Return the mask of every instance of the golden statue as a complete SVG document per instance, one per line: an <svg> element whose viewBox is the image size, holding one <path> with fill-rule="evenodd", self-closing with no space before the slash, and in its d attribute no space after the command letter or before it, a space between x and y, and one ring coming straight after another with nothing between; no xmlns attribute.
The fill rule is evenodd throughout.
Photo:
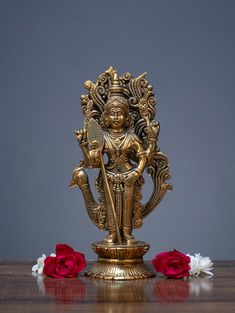
<svg viewBox="0 0 235 313"><path fill-rule="evenodd" d="M133 229L141 227L143 219L157 206L167 191L171 189L171 185L166 182L170 177L167 157L158 150L157 141L160 128L159 123L154 123L156 101L152 88L145 79L146 73L134 79L129 72L120 77L115 69L110 67L107 71L99 76L95 84L87 80L84 85L88 91L88 95L81 95L81 101L85 120L83 128L75 131L77 139L80 145L84 158L73 171L71 187L78 186L83 194L88 214L93 222L99 229L108 231L108 234L104 240L93 244L93 250L99 255L98 262L93 265L87 273L88 276L109 279L133 279L150 277L154 275L150 269L143 263L143 255L149 250L149 245L134 238L132 233ZM154 187L150 200L145 204L141 203L141 189L144 182L143 173L145 169L152 178ZM85 171L86 168L101 168L95 184L99 193L99 203L95 202L89 183L88 177ZM104 163L104 154L108 160Z"/></svg>

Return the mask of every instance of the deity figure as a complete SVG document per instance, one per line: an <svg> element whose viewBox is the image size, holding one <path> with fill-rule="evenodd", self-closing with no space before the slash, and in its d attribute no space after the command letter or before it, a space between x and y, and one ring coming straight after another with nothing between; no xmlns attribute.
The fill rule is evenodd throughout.
<svg viewBox="0 0 235 313"><path fill-rule="evenodd" d="M84 158L73 171L73 176L70 186L77 186L81 189L89 216L96 226L103 230L107 230L108 234L101 244L109 247L117 245L131 247L139 244L132 235L133 229L141 227L144 217L148 215L162 199L166 191L172 188L166 181L171 177L168 170L168 161L165 155L158 150L157 141L160 128L160 124L154 122L156 100L152 88L145 78L145 73L134 79L129 72L120 77L115 69L111 67L105 73L101 74L95 84L90 81L85 82L85 86L88 91L88 95L83 95L81 99L85 120L84 127L75 131L77 139L80 145ZM153 178L154 190L147 204L141 204L141 189L144 183L143 174L145 170ZM88 177L85 171L86 168L101 168L95 183L99 193L99 203L95 201L90 187ZM107 161L103 163L106 155Z"/></svg>

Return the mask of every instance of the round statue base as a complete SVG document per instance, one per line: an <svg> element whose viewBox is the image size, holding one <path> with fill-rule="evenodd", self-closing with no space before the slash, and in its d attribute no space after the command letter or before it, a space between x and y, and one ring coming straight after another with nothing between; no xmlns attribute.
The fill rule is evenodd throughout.
<svg viewBox="0 0 235 313"><path fill-rule="evenodd" d="M98 259L96 263L92 265L85 275L90 277L103 279L114 280L128 280L148 278L156 275L143 261L143 256L148 250L150 246L144 242L137 242L132 245L122 245L108 244L101 242L97 242L92 245L92 247L95 253L98 254Z"/></svg>

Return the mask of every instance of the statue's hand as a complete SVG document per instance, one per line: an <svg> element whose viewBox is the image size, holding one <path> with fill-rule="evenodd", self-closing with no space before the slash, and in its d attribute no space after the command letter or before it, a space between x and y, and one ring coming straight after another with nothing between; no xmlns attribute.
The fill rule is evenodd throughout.
<svg viewBox="0 0 235 313"><path fill-rule="evenodd" d="M148 139L153 140L153 139L156 140L158 136L160 129L160 125L159 123L155 123L153 120L147 128Z"/></svg>
<svg viewBox="0 0 235 313"><path fill-rule="evenodd" d="M126 178L124 182L126 184L124 185L130 186L134 184L138 178L139 178L140 174L137 170L134 170L130 172Z"/></svg>
<svg viewBox="0 0 235 313"><path fill-rule="evenodd" d="M79 129L75 130L76 137L79 143L83 143L87 141L87 132L85 128L81 129Z"/></svg>

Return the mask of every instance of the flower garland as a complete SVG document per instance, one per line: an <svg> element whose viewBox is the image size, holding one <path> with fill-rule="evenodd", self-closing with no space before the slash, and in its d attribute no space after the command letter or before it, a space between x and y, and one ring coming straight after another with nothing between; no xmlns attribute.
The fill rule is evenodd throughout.
<svg viewBox="0 0 235 313"><path fill-rule="evenodd" d="M184 254L174 249L173 251L162 252L156 255L152 261L153 266L157 272L164 274L167 278L181 278L190 276L197 277L203 274L210 275L212 276L213 263L209 257L202 257L199 253L194 255ZM37 259L37 264L32 267L32 271L40 275L43 274L55 278L69 278L76 277L78 273L85 269L86 265L85 255L76 251L73 248L66 244L56 244L56 254L53 253L49 256L43 255Z"/></svg>
<svg viewBox="0 0 235 313"><path fill-rule="evenodd" d="M157 272L164 274L167 278L179 278L186 277L190 276L197 277L202 274L213 275L212 271L213 267L213 263L209 257L202 257L199 253L194 255L187 254L187 255L180 252L174 249L173 251L163 252L156 255L152 262L153 266Z"/></svg>
<svg viewBox="0 0 235 313"><path fill-rule="evenodd" d="M74 250L73 248L66 244L56 244L56 254L52 254L48 257L44 254L37 259L37 264L32 267L32 271L41 274L55 278L68 278L77 277L78 273L85 269L86 265L86 261L83 254Z"/></svg>

